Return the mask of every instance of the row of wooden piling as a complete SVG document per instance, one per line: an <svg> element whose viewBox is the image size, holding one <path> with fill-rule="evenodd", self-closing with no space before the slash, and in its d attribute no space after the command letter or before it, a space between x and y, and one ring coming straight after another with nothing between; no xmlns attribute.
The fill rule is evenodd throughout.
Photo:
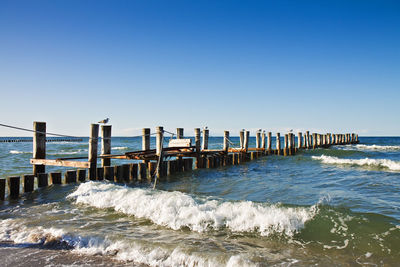
<svg viewBox="0 0 400 267"><path fill-rule="evenodd" d="M233 144L229 138L229 131L224 131L222 150L208 150L208 143L209 131L206 127L202 132L203 137L201 141L201 128L195 128L195 151L190 157L177 156L175 160L163 161L163 137L164 131L163 127L156 127L156 154L159 161L149 160L141 160L141 162L111 166L111 158L101 157L101 167L97 167L99 131L99 124L91 124L91 135L89 139L89 149L87 169L68 170L64 174L64 180L61 172L45 173L45 165L33 164L33 174L9 177L5 179L0 179L0 200L4 200L7 183L8 194L11 199L18 198L23 193L29 193L34 191L34 187L43 188L51 185L76 183L88 180L106 180L118 183L152 182L156 175L161 181L166 176L181 172L204 168L213 168L224 166L237 165L267 155L282 155L287 156L294 155L300 149L315 149L321 147L327 148L333 145L341 145L358 143L358 134L322 134L306 132L297 134L297 146L294 132L290 132L284 135L282 147L280 133L276 133L276 148L272 148L272 132L256 131L256 148L249 148L250 132L243 130L239 133L240 144L238 148L229 147ZM34 122L33 151L33 159L46 159L46 122ZM111 125L101 125L101 155L111 155ZM150 151L150 128L144 128L142 132L142 151ZM177 139L184 139L184 128L177 128ZM65 166L76 167L83 162L69 162L77 165L62 165ZM22 181L22 189L20 193L20 185Z"/></svg>
<svg viewBox="0 0 400 267"><path fill-rule="evenodd" d="M46 142L81 142L84 140L81 138L66 138L68 139L62 138L58 138L56 139L46 139ZM33 139L28 139L10 138L12 139L6 138L8 139L0 139L0 143L13 143L28 142L32 143L33 141Z"/></svg>

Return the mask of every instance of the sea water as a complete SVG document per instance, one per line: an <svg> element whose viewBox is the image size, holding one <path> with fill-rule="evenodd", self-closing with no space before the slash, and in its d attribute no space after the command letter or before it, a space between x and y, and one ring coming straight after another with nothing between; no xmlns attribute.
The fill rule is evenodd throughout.
<svg viewBox="0 0 400 267"><path fill-rule="evenodd" d="M267 156L241 165L191 171L170 176L158 182L155 191L149 183L123 185L104 181L99 182L93 181L69 185L53 185L26 195L15 201L8 200L0 204L0 256L3 265L15 266L38 265L68 265L105 266L115 265L162 266L251 266L373 265L397 266L400 260L400 137L360 137L360 144L332 147L328 149L302 150L293 157ZM32 155L32 143L0 143L0 177L30 173L32 168L28 161ZM47 158L86 156L87 152L87 142L47 142ZM116 137L112 139L113 153L120 154L141 149L141 138ZM210 137L210 148L222 148L223 137ZM60 171L66 168L47 167L47 171ZM112 160L112 164L120 164L127 161ZM255 146L255 140L251 139L250 146ZM232 141L238 144L238 138L233 137Z"/></svg>

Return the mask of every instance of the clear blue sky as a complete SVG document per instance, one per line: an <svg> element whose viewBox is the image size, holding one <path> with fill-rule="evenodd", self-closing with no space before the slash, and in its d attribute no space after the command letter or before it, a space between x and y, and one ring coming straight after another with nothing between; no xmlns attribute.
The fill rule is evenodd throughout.
<svg viewBox="0 0 400 267"><path fill-rule="evenodd" d="M275 131L285 131L289 129L328 132L357 132L361 135L400 135L400 1L206 1L77 1L69 0L39 1L0 0L0 87L1 93L0 122L30 128L34 120L47 121L48 131L74 135L89 135L89 123L110 117L114 135L135 135L141 128L161 125L169 130L183 126L189 135L195 127L209 126L212 135L220 135L225 128L236 135L239 129L263 129ZM0 127L0 136L27 134Z"/></svg>

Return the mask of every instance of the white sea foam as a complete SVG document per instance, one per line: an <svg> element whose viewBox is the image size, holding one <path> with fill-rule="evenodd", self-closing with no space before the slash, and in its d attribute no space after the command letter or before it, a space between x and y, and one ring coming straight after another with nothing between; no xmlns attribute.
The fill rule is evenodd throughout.
<svg viewBox="0 0 400 267"><path fill-rule="evenodd" d="M127 147L112 147L112 150L126 150L129 148Z"/></svg>
<svg viewBox="0 0 400 267"><path fill-rule="evenodd" d="M323 163L328 164L349 165L367 166L374 167L386 168L393 171L400 171L400 162L387 159L372 159L368 158L360 159L344 159L332 156L320 155L322 156L312 156L313 159L322 161Z"/></svg>
<svg viewBox="0 0 400 267"><path fill-rule="evenodd" d="M154 266L232 266L254 266L254 264L243 255L235 255L222 259L209 254L203 254L191 251L186 252L184 248L178 246L174 248L164 248L158 245L153 246L132 241L122 240L111 240L107 238L92 236L87 237L79 235L70 234L61 229L36 227L27 227L23 222L16 219L5 219L0 222L0 241L9 241L24 246L34 244L40 244L47 247L72 249L73 253L89 255L104 255L111 256L118 260L125 261L132 261L136 263Z"/></svg>
<svg viewBox="0 0 400 267"><path fill-rule="evenodd" d="M197 200L186 194L176 191L172 192L135 188L130 188L117 185L94 182L88 182L80 185L68 198L73 198L78 203L90 205L99 208L112 208L117 211L130 215L151 220L154 223L176 230L187 227L193 231L202 232L211 229L227 228L234 232L259 232L263 237L276 233L291 236L304 227L304 223L312 218L317 212L317 207L304 208L300 207L293 208L289 207L282 207L278 205L255 203L250 201L230 202L225 202L214 200Z"/></svg>
<svg viewBox="0 0 400 267"><path fill-rule="evenodd" d="M347 145L342 147L345 149L355 150L368 151L393 151L400 150L400 146L392 145L369 145L361 144L358 144L354 145Z"/></svg>
<svg viewBox="0 0 400 267"><path fill-rule="evenodd" d="M33 152L22 151L14 150L10 150L9 153L12 154L30 154Z"/></svg>

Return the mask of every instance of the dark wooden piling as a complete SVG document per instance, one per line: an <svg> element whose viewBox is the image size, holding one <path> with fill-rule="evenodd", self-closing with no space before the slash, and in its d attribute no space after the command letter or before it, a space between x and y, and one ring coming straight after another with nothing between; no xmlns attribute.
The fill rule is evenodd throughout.
<svg viewBox="0 0 400 267"><path fill-rule="evenodd" d="M271 154L272 148L272 133L270 132L268 132L267 147L268 154Z"/></svg>
<svg viewBox="0 0 400 267"><path fill-rule="evenodd" d="M25 193L32 192L34 189L34 177L36 177L32 174L26 174L28 175L23 175L23 188Z"/></svg>
<svg viewBox="0 0 400 267"><path fill-rule="evenodd" d="M138 180L142 182L146 181L147 179L147 164L145 163L138 163Z"/></svg>
<svg viewBox="0 0 400 267"><path fill-rule="evenodd" d="M306 148L309 149L311 148L311 139L310 132L308 131L306 131L306 139L307 143L306 144Z"/></svg>
<svg viewBox="0 0 400 267"><path fill-rule="evenodd" d="M66 184L75 183L77 182L77 171L75 170L67 170L64 175L65 177L65 182Z"/></svg>
<svg viewBox="0 0 400 267"><path fill-rule="evenodd" d="M239 163L239 153L233 153L232 156L232 164L234 165L238 165Z"/></svg>
<svg viewBox="0 0 400 267"><path fill-rule="evenodd" d="M245 132L244 143L244 149L247 154L247 152L249 147L250 137L250 132L248 131Z"/></svg>
<svg viewBox="0 0 400 267"><path fill-rule="evenodd" d="M281 146L280 137L280 133L276 133L276 145L277 155L281 155Z"/></svg>
<svg viewBox="0 0 400 267"><path fill-rule="evenodd" d="M104 167L98 167L97 170L97 177L96 177L98 181L104 180ZM78 171L78 180L81 181L79 178L82 178L80 177L79 177L79 173ZM85 181L84 179L83 181ZM86 176L86 173L85 174Z"/></svg>
<svg viewBox="0 0 400 267"><path fill-rule="evenodd" d="M288 155L288 141L289 137L288 134L285 134L284 137L284 144L283 155L286 156Z"/></svg>
<svg viewBox="0 0 400 267"><path fill-rule="evenodd" d="M202 149L203 150L208 149L208 144L209 134L209 130L206 128L204 128L203 131Z"/></svg>
<svg viewBox="0 0 400 267"><path fill-rule="evenodd" d="M161 170L164 165L163 164L163 141L164 131L162 126L158 126L156 129L156 154L158 158L158 162L156 166L156 174L157 178L160 178L161 176L162 170ZM180 132L182 138L183 136L183 128L179 128L181 129Z"/></svg>
<svg viewBox="0 0 400 267"><path fill-rule="evenodd" d="M137 181L138 179L138 164L136 163L131 163L129 166L129 180L132 181Z"/></svg>
<svg viewBox="0 0 400 267"><path fill-rule="evenodd" d="M175 165L175 160L170 160L165 162L167 162L167 174L169 175L173 175L175 172L175 168L174 163ZM197 168L202 168L198 165L199 163L197 160L196 165L197 163Z"/></svg>
<svg viewBox="0 0 400 267"><path fill-rule="evenodd" d="M312 137L314 137L312 139L313 149L316 149L317 147L317 134L316 133L312 133Z"/></svg>
<svg viewBox="0 0 400 267"><path fill-rule="evenodd" d="M300 132L298 132L298 149L304 148L303 147L303 142L302 133Z"/></svg>
<svg viewBox="0 0 400 267"><path fill-rule="evenodd" d="M224 131L224 135L223 146L224 151L227 153L229 148L229 131Z"/></svg>
<svg viewBox="0 0 400 267"><path fill-rule="evenodd" d="M89 180L96 180L97 164L98 141L99 124L91 124L91 132L89 140L88 160L90 164L88 175Z"/></svg>
<svg viewBox="0 0 400 267"><path fill-rule="evenodd" d="M111 130L112 126L110 125L102 125L101 127L102 137L101 150L101 154L105 155L107 154L111 154ZM111 159L109 158L102 158L101 161L103 167L106 166L110 166L111 164Z"/></svg>
<svg viewBox="0 0 400 267"><path fill-rule="evenodd" d="M85 182L86 178L86 169L78 169L77 172L77 178L79 182ZM103 180L104 170L104 168L102 167L98 167L100 168L97 168L96 176L97 180Z"/></svg>
<svg viewBox="0 0 400 267"><path fill-rule="evenodd" d="M149 128L143 128L142 131L142 150L146 151L149 150L150 150L150 143L151 129ZM148 162L148 160L143 160L143 162L147 164Z"/></svg>
<svg viewBox="0 0 400 267"><path fill-rule="evenodd" d="M62 175L61 172L51 172L50 175L50 179L52 184L61 184L62 182L62 177L61 179Z"/></svg>
<svg viewBox="0 0 400 267"><path fill-rule="evenodd" d="M37 121L33 122L33 128L34 132L33 137L33 154L32 158L35 159L45 159L46 157L46 123L44 122L35 122ZM39 173L45 173L45 165L33 165L33 173L36 177Z"/></svg>
<svg viewBox="0 0 400 267"><path fill-rule="evenodd" d="M266 145L266 134L264 130L262 131L261 142L261 148L265 150L264 151L265 153Z"/></svg>
<svg viewBox="0 0 400 267"><path fill-rule="evenodd" d="M40 188L49 186L48 185L48 174L46 173L39 173L37 174L38 182L38 187Z"/></svg>
<svg viewBox="0 0 400 267"><path fill-rule="evenodd" d="M118 183L122 183L124 182L123 177L123 169L122 165L117 165L119 166L114 166L114 181Z"/></svg>
<svg viewBox="0 0 400 267"><path fill-rule="evenodd" d="M194 129L195 137L195 142L196 160L196 168L202 168L200 153L201 151L201 143L200 128L196 128Z"/></svg>
<svg viewBox="0 0 400 267"><path fill-rule="evenodd" d="M12 177L8 177L7 180L8 187L9 193L9 197L12 199L16 199L19 197L20 185L20 177L18 176L14 176Z"/></svg>
<svg viewBox="0 0 400 267"><path fill-rule="evenodd" d="M104 169L104 179L108 180L109 181L114 181L114 166L105 166Z"/></svg>
<svg viewBox="0 0 400 267"><path fill-rule="evenodd" d="M191 158L185 158L184 161L184 171L191 171L193 168L193 159Z"/></svg>
<svg viewBox="0 0 400 267"><path fill-rule="evenodd" d="M123 164L122 167L122 177L124 182L128 183L130 180L130 168L129 164Z"/></svg>
<svg viewBox="0 0 400 267"><path fill-rule="evenodd" d="M256 148L261 148L261 133L259 129L256 133Z"/></svg>
<svg viewBox="0 0 400 267"><path fill-rule="evenodd" d="M4 201L5 197L5 196L6 180L4 179L0 179L0 200Z"/></svg>
<svg viewBox="0 0 400 267"><path fill-rule="evenodd" d="M148 164L148 171L149 169L148 176L148 180L151 181L153 177L155 177L156 170L157 166L157 162L151 161Z"/></svg>

